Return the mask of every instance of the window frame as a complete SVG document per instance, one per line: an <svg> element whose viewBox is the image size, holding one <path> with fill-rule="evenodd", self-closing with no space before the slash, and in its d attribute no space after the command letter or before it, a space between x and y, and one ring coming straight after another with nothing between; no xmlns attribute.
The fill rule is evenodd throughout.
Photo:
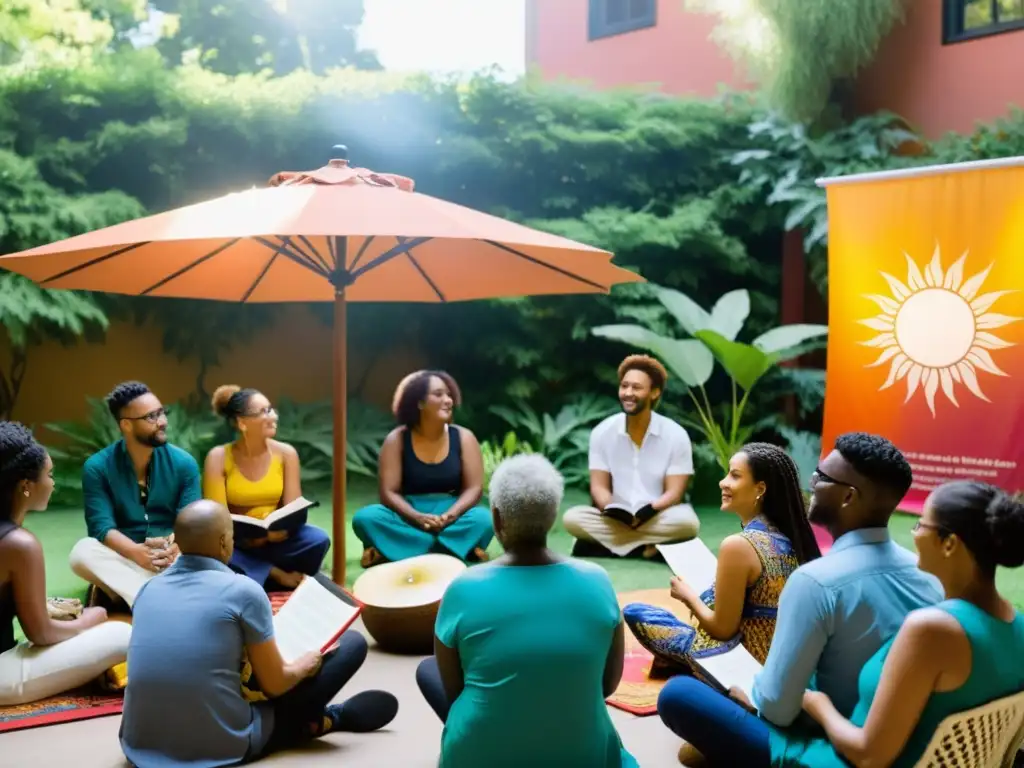
<svg viewBox="0 0 1024 768"><path fill-rule="evenodd" d="M1007 22L998 22L974 29L965 29L964 21L965 0L942 0L943 23L942 42L946 45L975 40L995 35L1024 30L1024 18ZM990 0L994 9L998 0Z"/></svg>
<svg viewBox="0 0 1024 768"><path fill-rule="evenodd" d="M649 0L651 9L649 16L631 20L618 24L608 24L605 20L608 0L588 0L588 41L595 41L657 26L657 0Z"/></svg>

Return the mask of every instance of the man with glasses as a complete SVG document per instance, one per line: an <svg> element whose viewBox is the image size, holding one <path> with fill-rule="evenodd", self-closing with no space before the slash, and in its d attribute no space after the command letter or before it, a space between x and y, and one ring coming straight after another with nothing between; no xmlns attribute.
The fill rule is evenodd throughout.
<svg viewBox="0 0 1024 768"><path fill-rule="evenodd" d="M82 481L88 537L79 541L72 550L69 563L75 573L112 597L120 597L131 607L139 590L151 577L167 568L179 555L173 539L173 527L178 511L202 497L198 464L189 453L167 442L167 411L144 383L132 381L117 385L106 398L106 403L122 434L121 439L90 457L84 464Z"/></svg>
<svg viewBox="0 0 1024 768"><path fill-rule="evenodd" d="M714 764L749 765L785 762L786 739L763 725L763 720L782 727L792 726L801 714L805 690L814 689L826 693L843 717L849 718L858 700L858 678L863 665L896 633L909 612L941 602L944 593L937 579L917 568L917 556L890 539L888 521L912 484L912 469L902 453L886 438L864 433L849 433L837 437L833 451L821 461L811 480L810 521L826 528L835 540L829 552L792 572L780 596L775 633L762 671L755 678L751 703L740 690L731 692L736 704L723 697L707 698L691 690L693 679L674 678L664 689L658 712L668 726ZM761 718L752 718L739 709L741 704L757 711Z"/></svg>

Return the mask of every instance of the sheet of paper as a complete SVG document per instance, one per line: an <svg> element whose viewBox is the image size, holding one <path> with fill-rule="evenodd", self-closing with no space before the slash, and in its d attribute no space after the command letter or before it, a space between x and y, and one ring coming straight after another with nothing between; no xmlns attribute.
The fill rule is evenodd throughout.
<svg viewBox="0 0 1024 768"><path fill-rule="evenodd" d="M698 537L685 542L665 545L657 545L657 548L674 574L682 578L700 594L714 583L717 569L717 558Z"/></svg>
<svg viewBox="0 0 1024 768"><path fill-rule="evenodd" d="M741 644L726 653L696 660L704 671L719 682L723 688L727 690L734 686L739 688L751 699L753 686L755 676L761 671L762 666Z"/></svg>
<svg viewBox="0 0 1024 768"><path fill-rule="evenodd" d="M306 577L274 617L275 636L280 651L285 661L289 662L310 651L321 651L358 612L358 607L345 602L333 594L311 577Z"/></svg>

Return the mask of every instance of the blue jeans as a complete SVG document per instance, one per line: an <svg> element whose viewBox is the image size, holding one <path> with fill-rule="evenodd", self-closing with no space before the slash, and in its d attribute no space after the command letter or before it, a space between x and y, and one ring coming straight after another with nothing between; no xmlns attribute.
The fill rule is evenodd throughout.
<svg viewBox="0 0 1024 768"><path fill-rule="evenodd" d="M769 768L771 762L769 727L765 721L747 710L734 700L690 676L682 675L673 678L663 688L658 701L658 712L666 726L700 752L711 766L743 766L747 768Z"/></svg>

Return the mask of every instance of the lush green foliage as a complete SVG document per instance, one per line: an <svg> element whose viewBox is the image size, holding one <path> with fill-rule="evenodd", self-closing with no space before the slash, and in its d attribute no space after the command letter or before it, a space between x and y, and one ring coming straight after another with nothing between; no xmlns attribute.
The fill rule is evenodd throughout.
<svg viewBox="0 0 1024 768"><path fill-rule="evenodd" d="M907 0L753 0L684 0L689 8L712 13L720 18L715 38L747 65L751 76L762 86L770 103L790 118L800 122L815 122L838 95L841 102L844 87L864 67L872 61L881 42L903 17Z"/></svg>
<svg viewBox="0 0 1024 768"><path fill-rule="evenodd" d="M682 339L661 335L641 325L627 324L600 326L593 329L595 335L649 350L665 363L666 367L680 378L693 405L698 419L683 419L707 440L721 469L728 469L730 459L762 424L745 422L744 415L754 386L779 363L790 360L824 345L827 326L799 324L779 326L762 333L749 344L736 341L750 312L750 299L747 290L732 291L720 297L709 313L683 293L671 289L655 287L655 296L690 338ZM724 405L725 417L721 422L715 413L722 409L712 404L705 387L712 375L715 361L722 367L730 383L730 401Z"/></svg>

